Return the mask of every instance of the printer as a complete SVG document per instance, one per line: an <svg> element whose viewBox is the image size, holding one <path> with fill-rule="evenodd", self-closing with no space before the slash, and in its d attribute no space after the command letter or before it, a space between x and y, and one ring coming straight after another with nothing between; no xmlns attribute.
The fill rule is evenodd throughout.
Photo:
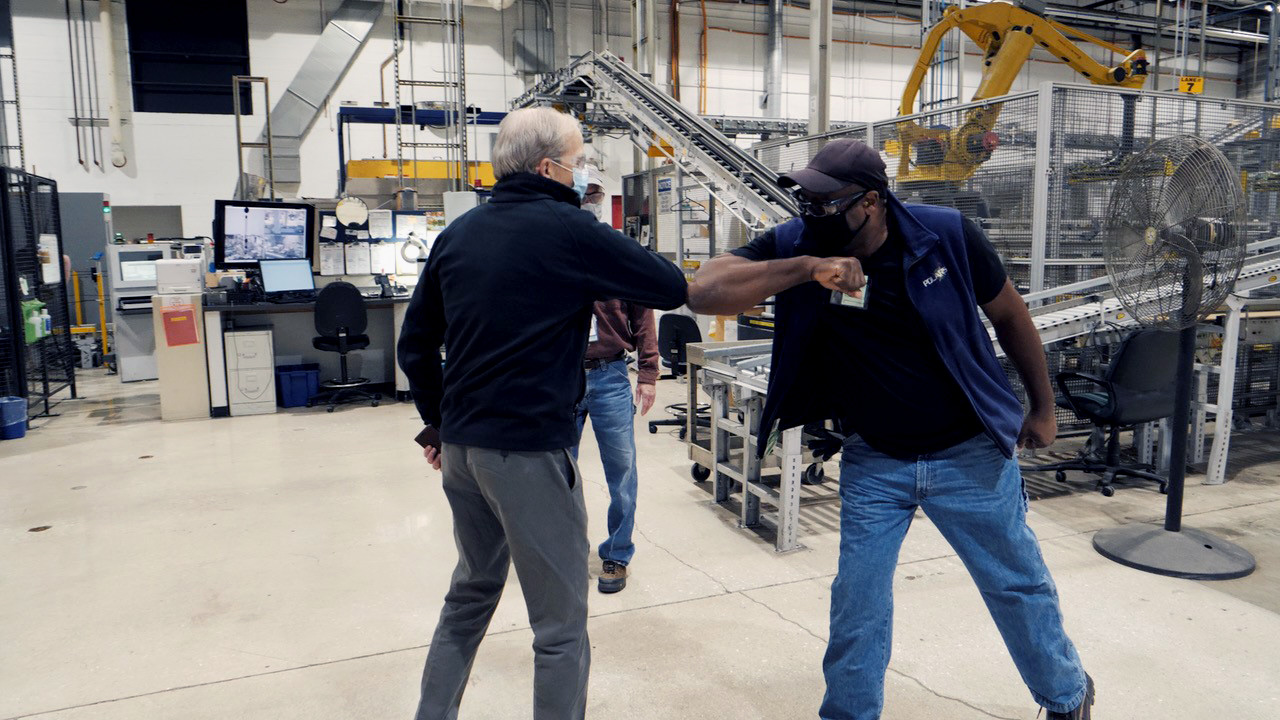
<svg viewBox="0 0 1280 720"><path fill-rule="evenodd" d="M157 293L161 295L178 294L197 294L203 291L204 262L200 257L185 259L163 259L155 261L155 269Z"/></svg>

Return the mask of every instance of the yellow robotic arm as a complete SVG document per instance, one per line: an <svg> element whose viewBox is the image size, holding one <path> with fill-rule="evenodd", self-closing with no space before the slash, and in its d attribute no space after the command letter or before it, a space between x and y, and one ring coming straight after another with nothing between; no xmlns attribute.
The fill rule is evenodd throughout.
<svg viewBox="0 0 1280 720"><path fill-rule="evenodd" d="M962 9L948 6L941 21L929 31L904 90L898 115L913 115L917 94L945 34L958 28L983 50L983 76L972 100L976 101L1006 95L1037 44L1095 84L1139 89L1145 82L1148 64L1143 50L1128 50L1006 2L993 2ZM1002 106L998 103L969 110L959 129L925 128L910 120L898 124L899 182L957 183L969 178L999 143L992 131ZM1076 40L1095 45L1122 55L1124 59L1114 67L1107 67L1094 60L1077 44ZM917 155L912 163L913 146Z"/></svg>

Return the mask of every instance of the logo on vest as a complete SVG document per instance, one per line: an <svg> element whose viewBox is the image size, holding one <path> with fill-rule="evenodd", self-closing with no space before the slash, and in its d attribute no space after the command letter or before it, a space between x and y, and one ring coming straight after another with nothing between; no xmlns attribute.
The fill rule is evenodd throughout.
<svg viewBox="0 0 1280 720"><path fill-rule="evenodd" d="M922 286L927 287L945 278L948 272L946 267L939 266L931 276L923 280Z"/></svg>

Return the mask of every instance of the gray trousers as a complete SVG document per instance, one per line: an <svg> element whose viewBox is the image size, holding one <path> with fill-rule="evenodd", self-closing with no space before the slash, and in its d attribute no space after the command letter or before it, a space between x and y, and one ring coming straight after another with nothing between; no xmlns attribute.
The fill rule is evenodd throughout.
<svg viewBox="0 0 1280 720"><path fill-rule="evenodd" d="M455 720L477 650L504 589L510 564L514 563L528 610L534 638L534 720L578 720L584 717L591 647L586 632L589 552L581 477L568 451L514 452L445 444L442 449L443 487L453 515L458 561L427 658L416 720Z"/></svg>

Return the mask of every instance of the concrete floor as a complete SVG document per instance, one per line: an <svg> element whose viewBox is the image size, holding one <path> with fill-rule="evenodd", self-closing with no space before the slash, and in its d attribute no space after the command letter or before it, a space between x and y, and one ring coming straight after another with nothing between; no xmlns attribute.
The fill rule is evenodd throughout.
<svg viewBox="0 0 1280 720"><path fill-rule="evenodd" d="M418 676L454 559L450 520L438 483L410 442L419 424L410 404L179 423L159 423L155 383L121 386L114 378L88 373L81 400L66 402L25 439L0 443L0 718L36 717L63 720L250 718L291 719L409 718L415 704ZM830 502L806 508L802 551L777 556L768 534L739 530L730 511L710 505L706 490L690 481L683 447L674 436L641 432L638 552L628 590L610 597L592 593L590 629L594 648L590 716L614 718L814 718L821 698L829 587L836 567L837 512ZM1111 499L1034 480L1031 519L1060 588L1069 630L1098 684L1097 718L1276 719L1280 714L1280 464L1276 435L1243 435L1229 485L1188 487L1187 522L1230 538L1256 553L1260 571L1241 581L1202 583L1161 578L1114 565L1090 549L1092 531L1162 514L1164 498L1150 489L1124 489ZM896 631L884 717L898 720L1033 718L1037 713L963 567L928 521L920 517L908 537L896 583ZM518 588L509 588L478 658L461 714L469 720L530 717L532 638ZM591 440L583 454L592 539L602 539L607 493ZM683 387L666 381L659 401L676 402Z"/></svg>

